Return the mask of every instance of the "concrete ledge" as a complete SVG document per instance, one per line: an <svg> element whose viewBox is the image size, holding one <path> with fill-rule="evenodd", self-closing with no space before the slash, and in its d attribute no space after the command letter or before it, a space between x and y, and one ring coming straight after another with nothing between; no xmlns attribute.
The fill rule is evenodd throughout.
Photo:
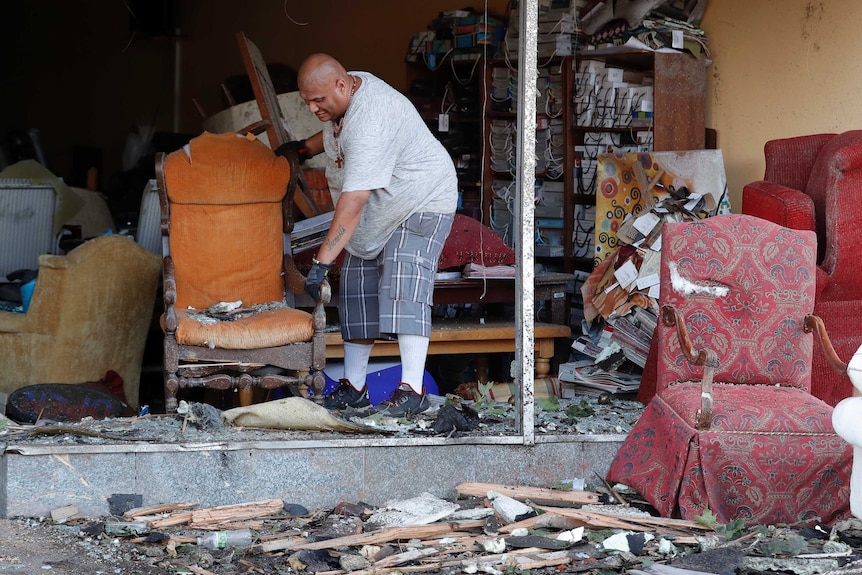
<svg viewBox="0 0 862 575"><path fill-rule="evenodd" d="M75 503L84 517L108 516L108 498L115 494L141 494L145 505L194 501L204 507L279 498L311 508L330 508L342 501L382 504L389 499L413 497L425 490L442 498L455 496L454 487L463 481L548 486L559 480L580 477L593 482L596 472L603 477L625 436L621 435L537 436L535 445L524 445L521 436L447 438L375 438L169 444L59 445L7 444L0 458L0 517L47 517L52 509Z"/></svg>

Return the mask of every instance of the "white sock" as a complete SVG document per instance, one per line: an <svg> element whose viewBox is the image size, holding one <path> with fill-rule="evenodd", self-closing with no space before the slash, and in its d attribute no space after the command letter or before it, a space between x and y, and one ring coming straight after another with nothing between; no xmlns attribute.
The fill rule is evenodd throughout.
<svg viewBox="0 0 862 575"><path fill-rule="evenodd" d="M373 344L361 344L350 342L344 342L344 376L350 383L352 387L358 391L362 390L366 384L367 369Z"/></svg>
<svg viewBox="0 0 862 575"><path fill-rule="evenodd" d="M423 379L428 348L430 339L421 335L399 334L398 337L399 348L402 366L402 373L401 382L409 385L414 392L418 394L423 394Z"/></svg>

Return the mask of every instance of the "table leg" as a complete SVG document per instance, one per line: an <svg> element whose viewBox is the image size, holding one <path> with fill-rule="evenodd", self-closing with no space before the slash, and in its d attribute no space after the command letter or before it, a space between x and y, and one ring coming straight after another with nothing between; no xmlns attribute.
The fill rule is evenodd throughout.
<svg viewBox="0 0 862 575"><path fill-rule="evenodd" d="M479 353L475 355L475 361L477 381L483 383L487 383L489 379L489 355L485 353Z"/></svg>

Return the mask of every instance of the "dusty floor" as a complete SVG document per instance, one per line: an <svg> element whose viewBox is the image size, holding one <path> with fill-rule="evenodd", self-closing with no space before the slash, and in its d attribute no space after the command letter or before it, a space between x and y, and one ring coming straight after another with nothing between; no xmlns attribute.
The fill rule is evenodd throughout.
<svg viewBox="0 0 862 575"><path fill-rule="evenodd" d="M0 572L33 575L40 573L49 573L57 575L86 575L119 573L137 575L153 575L173 572L139 561L127 546L110 543L102 546L99 541L80 537L76 527L51 525L50 523L28 520L0 519Z"/></svg>

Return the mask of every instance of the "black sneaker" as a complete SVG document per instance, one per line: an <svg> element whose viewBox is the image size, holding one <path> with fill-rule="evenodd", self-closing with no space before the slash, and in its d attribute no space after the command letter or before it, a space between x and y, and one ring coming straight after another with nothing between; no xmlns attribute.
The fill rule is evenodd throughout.
<svg viewBox="0 0 862 575"><path fill-rule="evenodd" d="M335 410L342 409L347 407L360 408L368 407L370 403L365 385L361 390L357 391L350 383L348 379L340 379L337 387L332 393L324 397L324 407L328 409Z"/></svg>
<svg viewBox="0 0 862 575"><path fill-rule="evenodd" d="M411 387L405 384L400 384L396 389L390 398L382 402L376 406L377 411L386 416L397 417L404 417L408 415L421 413L429 409L431 405L424 391L421 395L416 393Z"/></svg>

